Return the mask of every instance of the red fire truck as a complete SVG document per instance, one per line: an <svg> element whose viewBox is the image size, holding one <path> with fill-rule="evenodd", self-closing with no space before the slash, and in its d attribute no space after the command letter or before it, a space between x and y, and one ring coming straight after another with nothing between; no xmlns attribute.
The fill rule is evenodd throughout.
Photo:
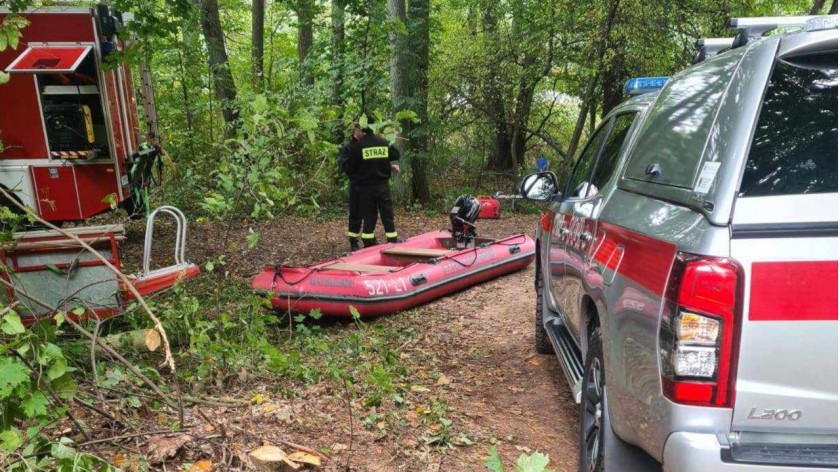
<svg viewBox="0 0 840 472"><path fill-rule="evenodd" d="M143 147L132 73L128 65L108 62L108 56L125 48L127 43L118 35L123 24L122 16L101 5L95 8L45 7L20 14L29 24L22 29L22 38L17 48L9 47L0 52L0 69L10 75L9 82L0 87L0 184L50 222L81 221L110 209L112 204L120 204L133 213L142 199L142 191L148 183L152 163L157 156L154 115L150 90L145 90L144 99L150 119L148 147ZM11 12L0 10L0 23Z"/></svg>
<svg viewBox="0 0 840 472"><path fill-rule="evenodd" d="M20 202L30 207L42 218L53 223L80 222L120 204L131 214L145 214L145 194L160 154L149 70L142 66L139 74L147 133L141 134L133 72L128 65L113 59L130 44L119 34L129 18L101 4L93 8L45 7L16 14L26 20L19 45L0 51L0 70L10 75L8 82L0 86L0 186ZM124 238L124 229L119 225L76 227L63 231L41 230L16 233L10 242L0 245L0 307L16 302L28 322L60 305L74 304L84 306L90 315L109 316L133 297L129 289L101 261L82 250L79 240L91 244L115 267L121 268L119 244ZM164 289L199 273L197 266L185 261L186 218L178 209L166 206L148 214L142 273L129 278L141 295ZM154 217L162 213L175 219L177 235L173 265L153 270L150 264ZM0 8L0 23L13 13ZM0 201L14 210L17 206Z"/></svg>

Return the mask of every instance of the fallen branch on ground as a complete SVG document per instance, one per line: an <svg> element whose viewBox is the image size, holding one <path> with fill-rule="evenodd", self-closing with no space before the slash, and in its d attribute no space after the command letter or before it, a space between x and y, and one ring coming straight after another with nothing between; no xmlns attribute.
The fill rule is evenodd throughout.
<svg viewBox="0 0 840 472"><path fill-rule="evenodd" d="M167 429L169 430L147 431L122 435L88 441L81 443L77 446L82 447L97 444L119 441L120 440L146 436L173 434L181 434L186 432L186 430L177 430Z"/></svg>
<svg viewBox="0 0 840 472"><path fill-rule="evenodd" d="M161 337L157 331L152 329L142 329L138 330L128 331L113 334L103 337L104 342L116 349L121 348L130 347L142 350L144 349L153 352L157 350L161 344ZM98 354L103 351L97 343L95 349Z"/></svg>

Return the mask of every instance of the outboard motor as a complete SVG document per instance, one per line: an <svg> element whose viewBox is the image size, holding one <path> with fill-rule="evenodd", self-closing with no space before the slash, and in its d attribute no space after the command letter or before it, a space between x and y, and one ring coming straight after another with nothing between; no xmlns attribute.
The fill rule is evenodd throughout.
<svg viewBox="0 0 840 472"><path fill-rule="evenodd" d="M474 246L475 240L477 235L475 221L477 220L481 207L480 202L473 195L462 195L457 198L454 206L450 212L450 220L452 227L451 232L455 243L455 247L460 249Z"/></svg>

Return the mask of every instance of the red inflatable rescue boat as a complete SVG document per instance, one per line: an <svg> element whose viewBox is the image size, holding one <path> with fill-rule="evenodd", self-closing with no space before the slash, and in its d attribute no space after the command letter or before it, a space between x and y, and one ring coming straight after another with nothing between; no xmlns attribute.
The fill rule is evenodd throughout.
<svg viewBox="0 0 840 472"><path fill-rule="evenodd" d="M533 261L535 254L535 243L528 235L519 234L495 240L476 238L474 247L458 249L451 234L444 231L435 231L412 237L401 243L379 245L357 251L348 256L306 267L267 267L253 279L252 286L256 292L272 294L272 306L278 310L304 314L316 309L327 316L350 317L350 306L354 306L362 317L368 317L396 313L511 272L523 269Z"/></svg>

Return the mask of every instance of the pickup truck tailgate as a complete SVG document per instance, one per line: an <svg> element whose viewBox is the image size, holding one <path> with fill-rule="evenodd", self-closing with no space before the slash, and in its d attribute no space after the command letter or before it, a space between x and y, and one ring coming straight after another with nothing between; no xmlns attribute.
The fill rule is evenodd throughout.
<svg viewBox="0 0 840 472"><path fill-rule="evenodd" d="M837 331L838 309L837 194L796 195L798 196L743 198L738 200L733 221L732 257L740 263L744 272L743 316L741 330L732 431L833 435L836 441L838 409L838 352Z"/></svg>

